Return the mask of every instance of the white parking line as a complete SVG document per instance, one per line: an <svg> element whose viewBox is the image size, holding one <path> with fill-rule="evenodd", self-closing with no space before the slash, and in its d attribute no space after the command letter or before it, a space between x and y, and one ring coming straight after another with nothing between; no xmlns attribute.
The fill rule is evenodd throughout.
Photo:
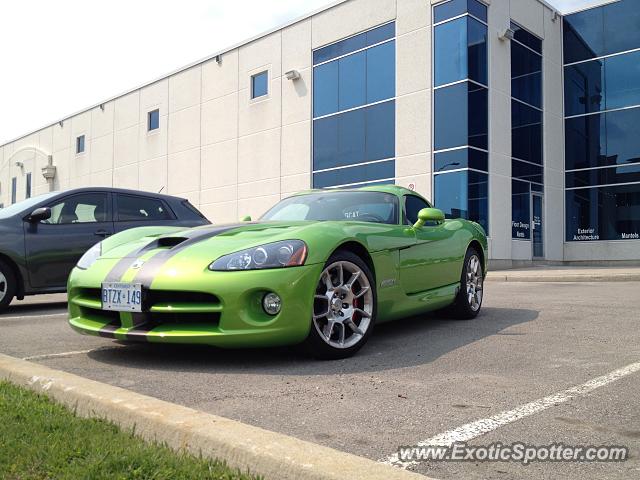
<svg viewBox="0 0 640 480"><path fill-rule="evenodd" d="M28 316L12 316L8 317L0 316L0 321L4 320L8 320L29 319L39 318L58 317L63 315L67 315L67 311L66 310L56 314L30 315Z"/></svg>
<svg viewBox="0 0 640 480"><path fill-rule="evenodd" d="M109 346L107 347L100 347L92 349L66 352L46 354L31 356L27 357L23 357L22 360L31 361L43 360L48 359L61 357L65 357L77 355L86 354L93 352L109 349L116 348L121 348L119 347Z"/></svg>
<svg viewBox="0 0 640 480"><path fill-rule="evenodd" d="M518 407L512 410L502 412L494 416L472 422L455 429L448 431L417 443L417 446L450 446L455 442L465 442L490 432L498 428L547 409L553 406L566 402L575 397L583 396L598 388L602 387L633 373L640 371L640 361L621 368L577 386L572 387L563 391L534 401ZM414 461L404 461L399 458L398 453L394 453L380 462L405 469L418 463Z"/></svg>

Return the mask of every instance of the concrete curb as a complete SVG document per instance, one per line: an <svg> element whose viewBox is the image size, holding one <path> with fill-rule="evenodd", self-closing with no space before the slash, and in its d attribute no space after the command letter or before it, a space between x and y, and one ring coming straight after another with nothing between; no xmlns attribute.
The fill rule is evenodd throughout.
<svg viewBox="0 0 640 480"><path fill-rule="evenodd" d="M576 273L528 274L521 273L513 274L498 272L489 272L485 281L492 282L619 282L640 281L640 273L606 273L602 274L596 273Z"/></svg>
<svg viewBox="0 0 640 480"><path fill-rule="evenodd" d="M424 476L378 463L371 460L228 419L167 402L37 364L0 354L0 378L45 394L73 409L81 416L105 418L126 429L135 428L136 434L147 440L163 442L177 450L184 449L197 455L225 460L229 466L264 476L268 479L353 480L426 480Z"/></svg>

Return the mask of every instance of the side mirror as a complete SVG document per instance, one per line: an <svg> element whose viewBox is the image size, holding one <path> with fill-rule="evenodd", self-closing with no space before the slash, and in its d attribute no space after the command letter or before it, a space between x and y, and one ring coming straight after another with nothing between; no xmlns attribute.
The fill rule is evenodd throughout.
<svg viewBox="0 0 640 480"><path fill-rule="evenodd" d="M243 216L240 220L243 222L248 222L252 221L252 219L250 215L245 215L247 216Z"/></svg>
<svg viewBox="0 0 640 480"><path fill-rule="evenodd" d="M34 223L42 221L51 218L51 209L47 207L40 207L33 211L27 218L28 222Z"/></svg>
<svg viewBox="0 0 640 480"><path fill-rule="evenodd" d="M418 216L418 221L414 224L414 228L420 228L424 226L428 222L435 222L440 223L444 221L445 217L444 213L440 210L435 208L424 208L419 211Z"/></svg>

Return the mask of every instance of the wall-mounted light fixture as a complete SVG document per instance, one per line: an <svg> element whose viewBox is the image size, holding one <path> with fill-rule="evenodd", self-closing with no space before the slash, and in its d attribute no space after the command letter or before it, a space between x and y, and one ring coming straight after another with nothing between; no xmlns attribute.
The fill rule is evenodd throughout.
<svg viewBox="0 0 640 480"><path fill-rule="evenodd" d="M63 122L62 120L58 122L58 124L60 127L61 128L62 128L64 123Z"/></svg>
<svg viewBox="0 0 640 480"><path fill-rule="evenodd" d="M498 36L501 41L505 41L509 40L509 41L513 39L515 34L514 30L509 27L508 27L503 30L498 32Z"/></svg>
<svg viewBox="0 0 640 480"><path fill-rule="evenodd" d="M222 62L222 56L219 54L214 57L217 64L220 65Z"/></svg>
<svg viewBox="0 0 640 480"><path fill-rule="evenodd" d="M284 73L287 79L293 81L297 80L301 78L299 71L295 70L291 70Z"/></svg>
<svg viewBox="0 0 640 480"><path fill-rule="evenodd" d="M15 166L21 169L25 168L24 167L24 163L19 161L16 161L15 164Z"/></svg>
<svg viewBox="0 0 640 480"><path fill-rule="evenodd" d="M102 111L104 112L105 108L104 104L100 104L99 107L101 110Z"/></svg>

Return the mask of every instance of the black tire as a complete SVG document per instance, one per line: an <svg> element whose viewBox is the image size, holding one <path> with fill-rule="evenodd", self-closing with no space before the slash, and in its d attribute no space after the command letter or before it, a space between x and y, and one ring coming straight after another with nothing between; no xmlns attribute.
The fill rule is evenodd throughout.
<svg viewBox="0 0 640 480"><path fill-rule="evenodd" d="M0 312L6 309L13 299L16 293L17 287L17 281L13 269L4 261L0 259Z"/></svg>
<svg viewBox="0 0 640 480"><path fill-rule="evenodd" d="M316 296L329 296L329 289L321 284L327 269L333 265L340 263L344 272L348 272L348 268L357 267L366 278L361 284L359 278L351 285L346 284L342 287L350 293L344 301L350 303L344 303L340 300L342 307L349 304L349 308L340 309L339 314L346 313L339 317L333 313L331 301L326 300L328 314L337 319L328 329L329 316L314 319L317 313L315 309L323 310L322 299L314 299L310 332L307 338L300 346L305 353L316 358L328 360L347 358L355 354L366 343L372 332L375 325L377 310L377 297L374 277L369 267L360 257L349 251L339 250L333 254L324 265L323 273L317 283ZM357 333L351 328L350 323L354 325L358 330L366 324L366 330ZM328 342L339 343L341 333L344 347L333 346ZM369 317L358 313L365 310L370 310ZM330 332L328 341L321 331ZM343 283L348 281L343 273ZM324 328L319 325L325 321ZM354 293L354 288L360 289ZM349 317L350 311L354 315ZM362 292L362 297L357 297ZM335 334L336 340L332 340ZM332 278L331 283L335 285ZM325 292L321 291L326 288Z"/></svg>
<svg viewBox="0 0 640 480"><path fill-rule="evenodd" d="M475 318L479 313L482 307L484 274L481 258L475 248L471 247L467 250L465 257L461 274L459 290L453 304L449 307L447 311L453 319L467 320ZM477 285L473 288L472 286L472 293L480 292L479 299L477 295L474 295L475 301L471 300L468 283L468 277L470 270L474 270L474 267L470 265L473 261L477 262L477 275L472 275L471 281Z"/></svg>

